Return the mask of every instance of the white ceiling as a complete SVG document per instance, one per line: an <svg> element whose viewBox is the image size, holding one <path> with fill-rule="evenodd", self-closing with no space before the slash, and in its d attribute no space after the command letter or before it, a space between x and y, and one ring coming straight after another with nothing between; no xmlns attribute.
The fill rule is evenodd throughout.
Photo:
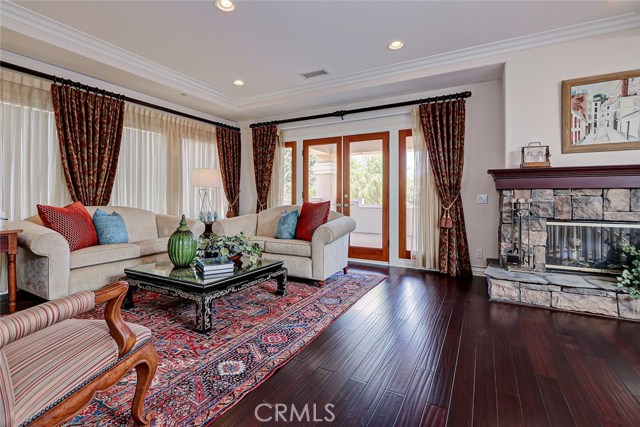
<svg viewBox="0 0 640 427"><path fill-rule="evenodd" d="M499 77L499 67L486 67L433 77L416 73L434 66L489 54L497 51L526 47L552 39L640 26L640 2L636 1L463 1L236 1L236 10L226 14L216 8L213 1L0 1L0 48L208 113L235 120L268 116L356 102L379 97L419 92ZM306 80L298 74L324 68L329 76ZM388 50L387 44L394 39L402 39L406 47L397 51ZM231 83L241 78L247 85L238 88Z"/></svg>

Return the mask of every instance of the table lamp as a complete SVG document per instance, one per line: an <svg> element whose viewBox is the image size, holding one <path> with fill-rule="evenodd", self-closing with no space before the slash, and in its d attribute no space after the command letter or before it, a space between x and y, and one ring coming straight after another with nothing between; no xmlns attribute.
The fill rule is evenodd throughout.
<svg viewBox="0 0 640 427"><path fill-rule="evenodd" d="M219 184L219 177L217 169L209 168L195 168L192 170L191 181L191 185L199 189L201 208L200 206L199 220L205 222L211 222L217 219L217 212L212 212L212 190L216 188Z"/></svg>

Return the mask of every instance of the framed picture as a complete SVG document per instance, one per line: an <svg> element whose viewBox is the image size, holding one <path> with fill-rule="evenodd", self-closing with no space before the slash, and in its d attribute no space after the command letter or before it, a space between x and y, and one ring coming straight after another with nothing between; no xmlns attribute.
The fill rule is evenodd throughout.
<svg viewBox="0 0 640 427"><path fill-rule="evenodd" d="M628 71L562 81L562 153L572 153L596 152L640 149L640 70Z"/></svg>

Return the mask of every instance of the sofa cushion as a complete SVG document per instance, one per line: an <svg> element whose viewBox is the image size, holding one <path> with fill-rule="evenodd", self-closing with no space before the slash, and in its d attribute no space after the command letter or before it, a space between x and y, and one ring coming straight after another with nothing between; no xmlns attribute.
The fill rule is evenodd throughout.
<svg viewBox="0 0 640 427"><path fill-rule="evenodd" d="M73 251L90 246L96 245L99 243L97 234L91 217L81 202L76 202L62 208L53 206L41 205L37 205L38 214L44 226L53 230L61 234L67 240L70 250Z"/></svg>
<svg viewBox="0 0 640 427"><path fill-rule="evenodd" d="M124 220L128 234L129 242L135 242L159 237L158 233L158 229L156 221L156 214L147 210L136 208L113 206L102 206L100 208L109 212L116 212L122 216ZM92 206L87 206L86 209L92 216L98 207ZM178 228L179 219L174 227Z"/></svg>
<svg viewBox="0 0 640 427"><path fill-rule="evenodd" d="M262 211L257 215L256 230L255 235L273 237L275 234L275 230L276 224L282 213L286 211L290 211L296 209L299 211L299 206L293 205L285 205L267 209Z"/></svg>
<svg viewBox="0 0 640 427"><path fill-rule="evenodd" d="M159 237L159 238L144 240L136 242L134 243L140 246L140 256L144 256L158 253L167 252L168 247L168 243L169 237Z"/></svg>
<svg viewBox="0 0 640 427"><path fill-rule="evenodd" d="M318 203L304 202L300 214L297 225L295 239L311 241L314 232L319 226L327 222L330 209L330 200Z"/></svg>
<svg viewBox="0 0 640 427"><path fill-rule="evenodd" d="M84 267L140 257L141 253L140 245L130 243L126 244L100 245L84 248L70 253L70 269L72 269Z"/></svg>
<svg viewBox="0 0 640 427"><path fill-rule="evenodd" d="M128 236L126 226L122 216L116 212L109 214L101 209L98 208L93 215L94 226L98 235L99 243L102 245L124 243L128 243Z"/></svg>
<svg viewBox="0 0 640 427"><path fill-rule="evenodd" d="M264 249L265 253L297 256L304 257L311 257L311 242L302 240L293 240L295 239L285 240L268 237L264 237Z"/></svg>
<svg viewBox="0 0 640 427"><path fill-rule="evenodd" d="M298 219L299 214L298 210L294 210L290 212L285 211L281 214L276 224L274 235L275 238L280 239L293 239L295 236L296 227Z"/></svg>
<svg viewBox="0 0 640 427"><path fill-rule="evenodd" d="M56 404L64 398L66 394L87 383L104 370L117 362L118 350L116 342L111 338L107 324L102 320L84 320L72 319L61 322L6 346L3 350L10 368L15 398L15 426L29 421L38 412ZM152 338L149 329L139 325L127 324L137 336L136 348Z"/></svg>

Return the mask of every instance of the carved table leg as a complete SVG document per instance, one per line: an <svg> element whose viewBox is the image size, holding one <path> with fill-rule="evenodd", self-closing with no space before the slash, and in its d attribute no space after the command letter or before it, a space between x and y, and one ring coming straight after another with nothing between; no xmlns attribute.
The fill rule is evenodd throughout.
<svg viewBox="0 0 640 427"><path fill-rule="evenodd" d="M8 254L8 292L9 312L10 314L15 312L17 295L16 274L16 254Z"/></svg>
<svg viewBox="0 0 640 427"><path fill-rule="evenodd" d="M200 297L195 300L196 304L196 325L195 330L200 333L206 333L210 331L212 326L211 321L211 302L208 298L204 297Z"/></svg>
<svg viewBox="0 0 640 427"><path fill-rule="evenodd" d="M122 308L126 309L130 309L134 308L134 301L133 296L134 290L134 286L132 286L131 282L127 282L129 283L129 287L126 295L124 299L122 304Z"/></svg>
<svg viewBox="0 0 640 427"><path fill-rule="evenodd" d="M285 296L286 294L287 274L286 270L281 274L276 275L277 285L276 295L281 296Z"/></svg>

